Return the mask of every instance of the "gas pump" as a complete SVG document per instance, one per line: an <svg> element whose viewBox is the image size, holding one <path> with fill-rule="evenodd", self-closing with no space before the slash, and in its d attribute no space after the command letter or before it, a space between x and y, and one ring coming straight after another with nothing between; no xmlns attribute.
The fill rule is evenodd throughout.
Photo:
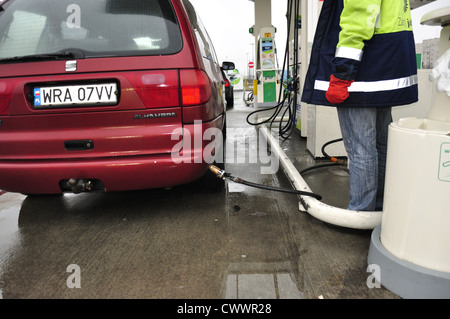
<svg viewBox="0 0 450 319"><path fill-rule="evenodd" d="M259 29L259 34L257 40L258 45L256 67L257 89L258 106L271 106L276 104L280 84L277 63L275 39L275 27L264 27Z"/></svg>

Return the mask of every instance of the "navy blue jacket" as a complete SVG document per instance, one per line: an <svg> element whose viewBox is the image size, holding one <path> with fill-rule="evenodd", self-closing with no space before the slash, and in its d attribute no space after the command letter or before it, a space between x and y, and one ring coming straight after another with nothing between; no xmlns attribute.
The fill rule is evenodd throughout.
<svg viewBox="0 0 450 319"><path fill-rule="evenodd" d="M391 32L393 33L374 34L369 40L365 41L361 60L357 62L353 82L349 89L350 97L338 106L347 107L384 107L411 104L418 101L417 69L414 37L412 31ZM319 18L312 48L310 62L303 89L301 101L309 104L333 106L326 99L325 94L328 87L331 74L336 74L336 60L335 56L341 30L340 23L341 16L344 6L343 0L325 0Z"/></svg>

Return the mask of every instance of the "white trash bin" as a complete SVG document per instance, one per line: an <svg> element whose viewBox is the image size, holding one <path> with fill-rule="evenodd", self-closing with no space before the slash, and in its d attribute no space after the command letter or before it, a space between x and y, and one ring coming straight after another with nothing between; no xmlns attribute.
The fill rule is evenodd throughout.
<svg viewBox="0 0 450 319"><path fill-rule="evenodd" d="M414 298L450 299L450 123L442 122L426 119L406 118L390 124L389 132L384 205L381 225L373 230L369 251L368 264L379 268L378 278L383 286L403 298Z"/></svg>
<svg viewBox="0 0 450 319"><path fill-rule="evenodd" d="M441 122L425 119L415 119L411 118L392 123L389 129L388 155L386 173L385 199L381 226L381 242L385 248L397 257L420 266L439 271L450 273L450 123Z"/></svg>

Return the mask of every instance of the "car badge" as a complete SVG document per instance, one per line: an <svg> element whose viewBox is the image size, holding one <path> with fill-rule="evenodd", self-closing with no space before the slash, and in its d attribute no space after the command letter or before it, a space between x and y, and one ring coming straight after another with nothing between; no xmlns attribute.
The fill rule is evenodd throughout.
<svg viewBox="0 0 450 319"><path fill-rule="evenodd" d="M66 61L66 65L65 68L66 72L73 72L77 70L77 62L76 60L72 60L70 61Z"/></svg>

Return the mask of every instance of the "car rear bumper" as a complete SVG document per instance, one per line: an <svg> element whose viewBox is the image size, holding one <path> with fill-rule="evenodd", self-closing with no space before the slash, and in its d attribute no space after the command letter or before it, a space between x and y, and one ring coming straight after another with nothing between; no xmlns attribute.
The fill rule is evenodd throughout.
<svg viewBox="0 0 450 319"><path fill-rule="evenodd" d="M208 164L202 161L198 163L201 159L201 153L199 157L193 156L191 163L174 163L170 156L158 156L110 159L75 161L76 160L64 161L20 162L0 162L0 189L28 194L53 194L62 192L61 182L72 179L96 180L104 184L104 191L120 191L153 188L168 187L191 182L202 176L207 169Z"/></svg>
<svg viewBox="0 0 450 319"><path fill-rule="evenodd" d="M211 157L205 156L205 148L211 141L203 141L203 134L208 127L220 128L222 116L212 122L202 123L200 127L193 125L186 125L184 134L183 143L186 144L186 136L190 136L192 145L190 149L183 148L182 154L167 154L144 156L129 156L89 159L80 159L25 161L0 161L0 189L12 192L17 192L27 194L55 194L64 192L64 183L71 179L92 180L96 182L97 190L108 191L123 191L143 189L170 187L187 183L197 180L206 173L209 165L212 161ZM200 133L203 143L193 143L199 139ZM102 189L98 189L98 185L102 185Z"/></svg>

